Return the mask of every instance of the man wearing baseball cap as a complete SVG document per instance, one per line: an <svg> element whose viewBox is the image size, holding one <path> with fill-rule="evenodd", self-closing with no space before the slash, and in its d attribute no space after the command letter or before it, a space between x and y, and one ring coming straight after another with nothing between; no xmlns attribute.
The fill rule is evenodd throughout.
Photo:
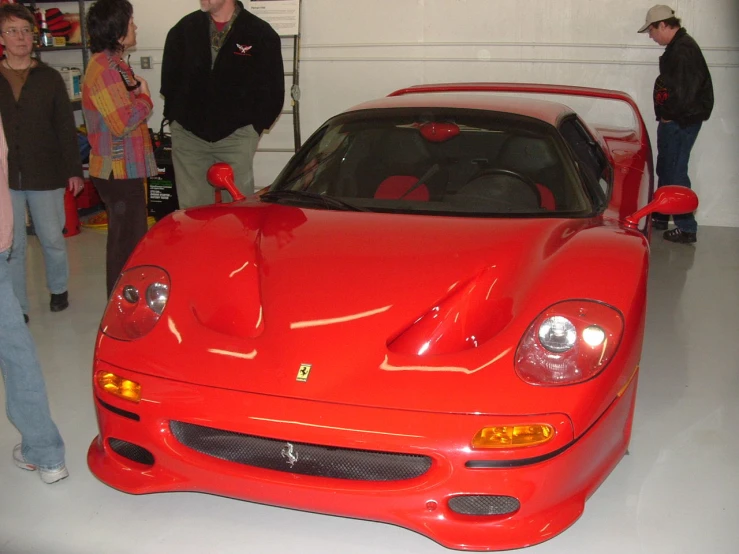
<svg viewBox="0 0 739 554"><path fill-rule="evenodd" d="M653 100L658 126L657 138L658 154L656 168L658 186L669 185L679 185L691 187L688 171L689 156L703 122L709 118L713 108L714 100L711 76L699 46L687 33L671 8L665 5L654 5L647 13L645 23L637 32L646 33L658 44L666 48L659 60L659 74L654 85ZM668 241L686 244L697 242L697 224L693 213L672 216L677 228L665 231L663 237ZM653 214L653 228L658 229L667 229L669 215Z"/></svg>

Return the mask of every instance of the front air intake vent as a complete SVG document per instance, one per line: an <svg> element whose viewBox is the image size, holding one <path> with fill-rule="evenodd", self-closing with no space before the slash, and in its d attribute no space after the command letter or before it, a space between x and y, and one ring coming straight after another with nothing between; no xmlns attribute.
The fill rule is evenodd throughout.
<svg viewBox="0 0 739 554"><path fill-rule="evenodd" d="M462 496L457 496L449 500L448 504L451 510L459 514L481 516L506 515L517 511L520 507L520 503L516 498L508 496L482 495L466 495Z"/></svg>
<svg viewBox="0 0 739 554"><path fill-rule="evenodd" d="M361 481L397 481L411 479L422 475L431 467L431 457L410 454L341 448L266 438L175 421L170 421L170 429L180 443L203 454L224 460L255 467L296 474Z"/></svg>
<svg viewBox="0 0 739 554"><path fill-rule="evenodd" d="M138 445L129 442L114 438L109 438L108 443L111 449L121 456L132 461L142 464L150 466L154 464L154 456L146 449Z"/></svg>

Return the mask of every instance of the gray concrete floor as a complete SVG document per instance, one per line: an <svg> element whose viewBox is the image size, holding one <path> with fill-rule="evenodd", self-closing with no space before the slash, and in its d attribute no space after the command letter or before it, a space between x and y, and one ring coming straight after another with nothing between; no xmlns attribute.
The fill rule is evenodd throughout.
<svg viewBox="0 0 739 554"><path fill-rule="evenodd" d="M739 552L739 438L731 434L739 429L739 228L702 227L696 247L665 243L658 234L653 238L647 326L630 456L625 457L587 504L584 516L560 536L524 551L531 554L568 553L727 554ZM131 496L115 491L95 479L86 467L86 449L97 431L91 397L90 376L94 339L104 304L104 234L86 229L68 240L71 266L70 308L64 312L50 314L43 278L43 265L37 241L30 240L31 330L37 343L48 386L52 411L67 444L69 479L52 486L42 484L36 475L13 467L10 453L20 437L5 417L0 422L0 492L0 553L237 553L440 553L449 551L421 535L391 525L299 512L195 493Z"/></svg>

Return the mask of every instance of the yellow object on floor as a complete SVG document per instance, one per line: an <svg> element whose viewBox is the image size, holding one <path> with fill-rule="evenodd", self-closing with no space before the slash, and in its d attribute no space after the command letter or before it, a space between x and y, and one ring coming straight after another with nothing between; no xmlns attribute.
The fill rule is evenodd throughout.
<svg viewBox="0 0 739 554"><path fill-rule="evenodd" d="M108 222L107 213L104 211L93 215L80 224L85 228L100 230L107 230ZM150 229L156 222L155 218L152 216L147 216L147 224Z"/></svg>
<svg viewBox="0 0 739 554"><path fill-rule="evenodd" d="M108 221L106 212L103 211L98 213L91 216L81 223L82 228L101 229L107 229Z"/></svg>

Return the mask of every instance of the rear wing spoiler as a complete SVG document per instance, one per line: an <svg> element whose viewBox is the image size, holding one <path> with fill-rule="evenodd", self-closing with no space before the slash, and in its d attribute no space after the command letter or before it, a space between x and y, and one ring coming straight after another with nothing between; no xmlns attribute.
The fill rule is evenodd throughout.
<svg viewBox="0 0 739 554"><path fill-rule="evenodd" d="M388 95L389 97L415 94L449 92L493 92L526 93L589 97L621 101L627 103L631 108L637 122L638 127L637 131L639 140L648 140L648 134L642 117L637 105L631 96L624 92L613 90L573 86L519 83L494 83L479 82L475 83L454 83L419 85L397 90Z"/></svg>

